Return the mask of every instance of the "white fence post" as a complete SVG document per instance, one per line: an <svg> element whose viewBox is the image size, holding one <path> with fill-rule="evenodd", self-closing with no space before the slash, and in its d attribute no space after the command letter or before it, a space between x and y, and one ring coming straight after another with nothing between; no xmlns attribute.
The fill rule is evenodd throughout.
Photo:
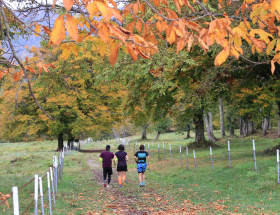
<svg viewBox="0 0 280 215"><path fill-rule="evenodd" d="M179 145L180 155L181 166L182 168L182 160L181 149L181 145Z"/></svg>
<svg viewBox="0 0 280 215"><path fill-rule="evenodd" d="M254 156L255 170L256 174L257 173L257 169L256 160L255 145L255 141L253 138L253 150Z"/></svg>
<svg viewBox="0 0 280 215"><path fill-rule="evenodd" d="M163 147L164 157L164 161L165 159L165 152L164 141L163 143Z"/></svg>
<svg viewBox="0 0 280 215"><path fill-rule="evenodd" d="M228 151L229 163L229 167L231 167L230 154L230 141L228 141Z"/></svg>
<svg viewBox="0 0 280 215"><path fill-rule="evenodd" d="M171 164L172 162L172 158L171 145L169 143L170 154L171 160Z"/></svg>
<svg viewBox="0 0 280 215"><path fill-rule="evenodd" d="M211 161L211 165L213 171L213 165L212 152L212 147L210 145L210 151Z"/></svg>
<svg viewBox="0 0 280 215"><path fill-rule="evenodd" d="M195 150L193 150L193 153L195 165L195 171L197 172L196 158L195 154Z"/></svg>
<svg viewBox="0 0 280 215"><path fill-rule="evenodd" d="M37 215L38 200L38 175L33 176L35 177L34 184L34 199L35 201L34 214Z"/></svg>
<svg viewBox="0 0 280 215"><path fill-rule="evenodd" d="M277 181L279 184L279 149L277 149Z"/></svg>
<svg viewBox="0 0 280 215"><path fill-rule="evenodd" d="M39 177L40 192L41 200L41 211L42 215L44 215L44 209L43 194L43 188L42 181L42 177Z"/></svg>
<svg viewBox="0 0 280 215"><path fill-rule="evenodd" d="M50 167L51 183L52 183L53 199L53 204L55 208L56 203L55 205L55 192L54 188L53 175L52 167Z"/></svg>
<svg viewBox="0 0 280 215"><path fill-rule="evenodd" d="M49 214L52 215L51 199L51 195L50 184L50 179L49 172L47 172L47 181L48 185L46 186L48 186L48 190L49 202Z"/></svg>
<svg viewBox="0 0 280 215"><path fill-rule="evenodd" d="M19 215L19 206L18 191L18 187L12 187L13 197L13 207L14 215Z"/></svg>
<svg viewBox="0 0 280 215"><path fill-rule="evenodd" d="M188 169L188 147L186 147L186 151L187 161L187 171Z"/></svg>

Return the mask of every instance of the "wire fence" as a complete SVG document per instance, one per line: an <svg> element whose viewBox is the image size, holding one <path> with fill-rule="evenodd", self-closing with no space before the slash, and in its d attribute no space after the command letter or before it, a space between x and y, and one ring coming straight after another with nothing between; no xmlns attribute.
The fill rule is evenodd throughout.
<svg viewBox="0 0 280 215"><path fill-rule="evenodd" d="M227 146L227 150L225 151L218 150L217 152L210 147L209 146L208 157L206 151L199 150L201 156L196 156L196 150L189 150L188 147L183 147L180 145L176 145L176 146L162 142L150 143L144 143L145 151L147 151L151 157L155 158L159 161L169 160L173 165L179 165L183 168L190 170L192 169L196 172L198 172L200 167L204 169L208 166L212 171L216 167L222 167L231 168L234 164L236 167L239 163L243 163L245 162L251 165L251 169L257 173L258 171L258 165L264 166L268 164L268 160L270 166L267 166L267 170L270 167L274 168L277 167L277 171L275 171L275 176L277 176L277 181L279 184L279 150L275 150L276 157L264 156L260 151L256 151L255 142L254 139L251 144L253 150L239 150L235 148L231 149L230 145L230 141L228 141ZM139 149L140 143L135 142L133 143L129 143L128 148L132 145L134 153Z"/></svg>
<svg viewBox="0 0 280 215"><path fill-rule="evenodd" d="M52 164L44 176L39 177L37 174L29 181L20 187L19 188L16 186L12 187L12 192L1 197L0 206L5 203L9 208L9 199L12 199L13 205L13 211L14 215L22 215L26 213L30 213L30 208L34 207L34 215L41 214L48 214L52 215L53 211L56 206L56 196L58 189L59 184L62 183L63 176L63 172L65 157L66 156L71 154L71 150L75 150L79 149L80 145L86 146L88 144L93 142L91 138L86 139L75 144L73 143L69 146L65 143L63 149L59 152L58 156L53 156L52 160ZM26 204L26 198L22 198L24 203L20 208L20 200L19 196L20 192L25 193L30 193L31 189L34 193L29 194L32 198L31 202ZM34 191L32 188L30 189L30 184L34 185Z"/></svg>

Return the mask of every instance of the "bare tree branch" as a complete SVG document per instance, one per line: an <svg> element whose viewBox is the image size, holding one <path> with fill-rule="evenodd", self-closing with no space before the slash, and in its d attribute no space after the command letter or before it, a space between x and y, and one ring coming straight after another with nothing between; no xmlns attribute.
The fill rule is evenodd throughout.
<svg viewBox="0 0 280 215"><path fill-rule="evenodd" d="M2 13L4 23L6 27L6 34L9 45L10 46L13 53L13 56L16 60L22 69L24 73L26 80L27 78L28 84L28 85L30 93L38 107L44 112L47 117L54 121L55 121L43 108L38 102L32 90L29 78L28 79L28 75L24 66L16 54L16 53L13 46L10 35L10 30L9 25L6 18L3 8L2 4L3 2L3 0L0 1L0 5L1 15Z"/></svg>

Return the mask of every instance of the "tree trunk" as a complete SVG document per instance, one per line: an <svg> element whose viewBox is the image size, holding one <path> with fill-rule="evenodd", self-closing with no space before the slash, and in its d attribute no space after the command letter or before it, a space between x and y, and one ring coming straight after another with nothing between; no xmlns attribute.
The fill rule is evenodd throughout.
<svg viewBox="0 0 280 215"><path fill-rule="evenodd" d="M70 131L68 134L68 147L70 147L70 143L73 142L74 142L74 137Z"/></svg>
<svg viewBox="0 0 280 215"><path fill-rule="evenodd" d="M248 123L248 135L251 135L253 132L253 128L252 121L249 120Z"/></svg>
<svg viewBox="0 0 280 215"><path fill-rule="evenodd" d="M271 120L269 118L268 121L268 130L271 130L272 126L271 124Z"/></svg>
<svg viewBox="0 0 280 215"><path fill-rule="evenodd" d="M142 134L141 139L147 139L147 136L146 131L148 127L149 124L145 124L143 125L142 126Z"/></svg>
<svg viewBox="0 0 280 215"><path fill-rule="evenodd" d="M248 127L248 120L243 120L242 118L242 125L243 125L241 129L242 129L242 134L243 132L244 137L247 137L249 134L248 130L249 132Z"/></svg>
<svg viewBox="0 0 280 215"><path fill-rule="evenodd" d="M63 133L60 133L58 136L57 141L58 139L58 150L64 149L63 148Z"/></svg>
<svg viewBox="0 0 280 215"><path fill-rule="evenodd" d="M187 128L187 138L190 138L190 125L188 123Z"/></svg>
<svg viewBox="0 0 280 215"><path fill-rule="evenodd" d="M267 129L268 129L269 118L268 120L268 118L264 118L263 129L263 135L267 135L268 133Z"/></svg>
<svg viewBox="0 0 280 215"><path fill-rule="evenodd" d="M161 133L161 131L159 131L158 130L157 135L155 139L156 140L158 140Z"/></svg>
<svg viewBox="0 0 280 215"><path fill-rule="evenodd" d="M229 123L229 135L233 135L232 129L231 116L227 116L227 119Z"/></svg>
<svg viewBox="0 0 280 215"><path fill-rule="evenodd" d="M240 122L239 126L240 130L240 135L243 135L243 122L242 118L240 118Z"/></svg>
<svg viewBox="0 0 280 215"><path fill-rule="evenodd" d="M225 131L224 120L223 105L222 98L219 99L220 107L220 115L221 129L221 136L225 136Z"/></svg>
<svg viewBox="0 0 280 215"><path fill-rule="evenodd" d="M204 114L205 121L208 137L209 141L216 142L217 139L215 137L213 133L213 125L212 118L212 114L209 112L208 114Z"/></svg>
<svg viewBox="0 0 280 215"><path fill-rule="evenodd" d="M205 139L204 132L204 126L203 117L203 113L201 110L201 113L195 114L194 115L193 121L195 125L195 142L196 142L198 146L203 146L206 141Z"/></svg>

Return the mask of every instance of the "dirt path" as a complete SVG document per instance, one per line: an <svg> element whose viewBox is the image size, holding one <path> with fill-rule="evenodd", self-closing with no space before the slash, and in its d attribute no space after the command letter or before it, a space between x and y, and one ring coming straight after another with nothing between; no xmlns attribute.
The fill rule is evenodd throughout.
<svg viewBox="0 0 280 215"><path fill-rule="evenodd" d="M90 167L92 172L94 176L94 180L101 186L98 188L110 195L110 199L106 199L105 204L105 208L114 210L110 212L108 211L104 214L123 214L138 215L151 214L155 215L178 214L206 214L202 211L206 208L202 206L203 204L195 206L189 200L185 200L179 203L173 200L172 196L168 196L163 193L159 193L157 189L153 185L149 184L145 187L138 187L138 181L132 181L129 177L129 173L126 182L127 186L119 188L118 183L117 172L115 167L113 167L113 171L112 180L110 184L110 188L105 188L103 180L103 171L100 163L95 160L88 160L87 162Z"/></svg>
<svg viewBox="0 0 280 215"><path fill-rule="evenodd" d="M143 214L148 214L150 210L138 210L136 206L137 200L137 196L133 196L133 195L128 196L124 195L123 190L123 189L118 187L118 179L117 174L116 167L113 167L113 173L109 189L104 187L102 167L96 160L88 160L87 162L90 167L95 179L98 183L104 192L108 192L111 197L112 201L105 207L110 208L112 208L114 213L129 214L136 214L134 215ZM133 182L128 178L127 177L126 183L135 184L136 187L138 185L137 184Z"/></svg>
<svg viewBox="0 0 280 215"><path fill-rule="evenodd" d="M145 187L138 187L138 181L132 181L129 177L129 173L126 182L127 186L119 188L118 183L117 172L115 167L113 167L113 171L112 180L110 184L110 188L105 188L103 185L103 171L100 162L97 162L97 160L88 160L87 162L90 167L93 174L94 180L101 186L97 188L106 194L111 198L103 199L104 203L104 207L109 210L103 212L99 214L119 214L142 215L146 214L159 215L175 214L181 215L212 214L216 214L212 212L215 211L219 214L233 214L228 211L224 210L227 208L222 204L218 203L213 203L213 205L207 205L202 203L195 206L190 200L183 200L179 202L175 201L172 196L162 193L158 190L156 186L149 184ZM97 214L95 213L89 213L90 215Z"/></svg>

